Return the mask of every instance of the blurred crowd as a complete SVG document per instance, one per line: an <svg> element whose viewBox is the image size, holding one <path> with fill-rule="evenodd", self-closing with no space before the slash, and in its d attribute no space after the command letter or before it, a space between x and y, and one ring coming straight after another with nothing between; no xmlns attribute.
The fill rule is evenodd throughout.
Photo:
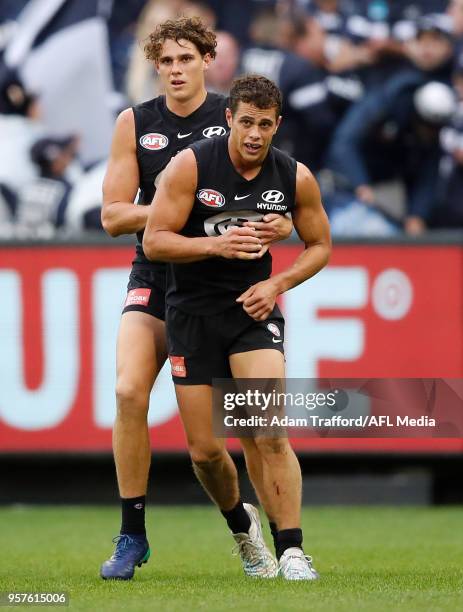
<svg viewBox="0 0 463 612"><path fill-rule="evenodd" d="M114 117L122 109L162 93L154 68L143 56L143 41L158 23L178 15L198 15L217 31L217 58L207 73L207 89L226 94L234 77L242 72L263 74L276 82L284 95L283 122L274 143L310 167L318 178L335 236L394 236L404 232L413 237L437 228L463 229L463 0L239 0L228 1L148 0L2 0L0 7L0 238L47 238L74 235L89 230L100 230L101 187Z"/></svg>

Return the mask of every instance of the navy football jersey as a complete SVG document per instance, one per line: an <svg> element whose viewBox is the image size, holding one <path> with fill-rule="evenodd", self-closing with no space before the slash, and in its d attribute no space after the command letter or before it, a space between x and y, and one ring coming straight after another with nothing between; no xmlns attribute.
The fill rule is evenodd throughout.
<svg viewBox="0 0 463 612"><path fill-rule="evenodd" d="M140 192L137 204L144 205L151 204L161 173L172 157L195 141L225 134L228 130L225 117L225 112L227 105L227 98L221 95L213 93L208 93L206 99L202 105L191 114L185 117L178 116L170 111L167 106L165 96L161 96L133 107L136 136L137 158L140 177ZM137 233L136 257L133 263L150 263L144 255L142 247L143 231ZM166 265L156 261L155 266L164 269Z"/></svg>
<svg viewBox="0 0 463 612"><path fill-rule="evenodd" d="M191 146L197 162L198 176L194 205L187 222L181 233L188 237L219 236L232 226L240 226L248 220L259 221L267 213L285 214L294 210L295 200L297 161L272 145L257 177L248 180L238 173L231 161L228 150L228 135L207 141L199 141ZM233 306L237 297L253 284L270 277L272 265L271 255L268 251L263 257L257 260L243 260L215 257L192 263L172 264L168 269L167 304L193 314L214 314Z"/></svg>

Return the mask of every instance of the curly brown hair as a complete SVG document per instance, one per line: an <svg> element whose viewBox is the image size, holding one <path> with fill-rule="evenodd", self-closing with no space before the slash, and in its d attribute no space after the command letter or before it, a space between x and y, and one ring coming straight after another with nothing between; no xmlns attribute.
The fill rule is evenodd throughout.
<svg viewBox="0 0 463 612"><path fill-rule="evenodd" d="M240 102L248 103L253 105L260 109L269 109L275 107L277 117L281 114L282 104L282 95L280 90L274 82L263 76L257 75L245 75L235 79L232 84L229 96L229 102L231 111L234 116Z"/></svg>
<svg viewBox="0 0 463 612"><path fill-rule="evenodd" d="M206 27L198 17L181 17L174 20L168 20L158 25L154 31L150 34L144 47L145 57L149 60L158 61L161 54L163 43L167 40L173 40L177 42L182 39L189 41L196 46L202 57L208 53L214 59L216 55L216 36L214 32Z"/></svg>

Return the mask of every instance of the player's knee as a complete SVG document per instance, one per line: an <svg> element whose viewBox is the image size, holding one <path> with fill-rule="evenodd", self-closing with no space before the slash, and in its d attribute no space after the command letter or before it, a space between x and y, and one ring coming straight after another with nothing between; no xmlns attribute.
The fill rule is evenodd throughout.
<svg viewBox="0 0 463 612"><path fill-rule="evenodd" d="M116 395L118 415L120 417L146 417L149 403L149 394L132 383L124 381L118 381L116 385Z"/></svg>
<svg viewBox="0 0 463 612"><path fill-rule="evenodd" d="M282 455L287 453L290 449L289 441L285 438L256 438L255 440L257 448L259 452L262 456L273 455Z"/></svg>
<svg viewBox="0 0 463 612"><path fill-rule="evenodd" d="M224 450L222 446L214 443L215 442L209 442L207 443L198 443L190 444L189 449L190 456L193 464L199 467L207 467L222 461Z"/></svg>

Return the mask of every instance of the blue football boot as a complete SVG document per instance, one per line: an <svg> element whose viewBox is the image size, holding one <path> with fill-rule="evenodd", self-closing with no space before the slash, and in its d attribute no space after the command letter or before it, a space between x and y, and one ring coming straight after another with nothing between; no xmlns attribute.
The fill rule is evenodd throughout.
<svg viewBox="0 0 463 612"><path fill-rule="evenodd" d="M116 546L115 551L111 558L103 563L101 567L100 574L103 579L111 579L130 580L134 574L135 566L140 567L147 562L150 556L150 551L149 544L145 535L134 535L122 534L112 539Z"/></svg>

